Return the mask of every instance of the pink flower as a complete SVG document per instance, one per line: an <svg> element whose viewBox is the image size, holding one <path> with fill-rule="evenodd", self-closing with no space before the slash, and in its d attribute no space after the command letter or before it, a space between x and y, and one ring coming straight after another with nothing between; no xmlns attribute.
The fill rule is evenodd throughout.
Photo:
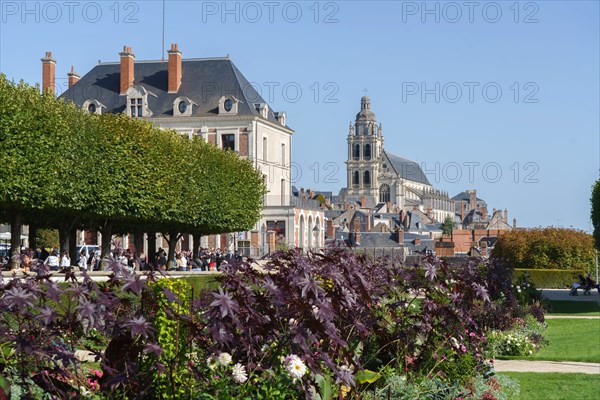
<svg viewBox="0 0 600 400"><path fill-rule="evenodd" d="M465 346L463 345L461 345L461 350L464 352L468 351L467 350Z"/></svg>
<svg viewBox="0 0 600 400"><path fill-rule="evenodd" d="M475 333L471 332L469 335L472 337L475 337L476 336Z"/></svg>

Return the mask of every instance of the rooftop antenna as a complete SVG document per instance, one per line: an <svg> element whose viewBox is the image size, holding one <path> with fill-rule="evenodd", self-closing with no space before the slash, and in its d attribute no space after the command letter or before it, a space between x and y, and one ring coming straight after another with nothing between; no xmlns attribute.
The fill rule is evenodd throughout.
<svg viewBox="0 0 600 400"><path fill-rule="evenodd" d="M161 55L161 59L163 63L165 60L164 56L165 44L165 1L167 0L163 0L162 5L163 5L162 14L162 40Z"/></svg>

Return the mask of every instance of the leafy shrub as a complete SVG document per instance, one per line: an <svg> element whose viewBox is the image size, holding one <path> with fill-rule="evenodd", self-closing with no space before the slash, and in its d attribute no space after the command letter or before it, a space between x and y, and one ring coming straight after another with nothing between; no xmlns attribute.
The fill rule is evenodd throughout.
<svg viewBox="0 0 600 400"><path fill-rule="evenodd" d="M494 258L506 261L514 268L549 269L580 269L589 270L594 263L594 238L586 232L572 229L548 227L544 228L517 229L505 233L498 238L491 255Z"/></svg>
<svg viewBox="0 0 600 400"><path fill-rule="evenodd" d="M488 341L486 347L492 357L499 356L527 356L531 355L547 342L544 338L546 325L540 322L534 317L530 315L522 319L519 319L513 329L506 331L492 331L488 336Z"/></svg>
<svg viewBox="0 0 600 400"><path fill-rule="evenodd" d="M488 336L488 340L492 356L527 356L532 355L535 350L535 346L524 333L517 331L508 331L504 332L500 331L492 331Z"/></svg>
<svg viewBox="0 0 600 400"><path fill-rule="evenodd" d="M571 269L514 269L514 276L516 281L525 275L528 275L531 283L540 288L570 288L574 282L579 282L578 275L585 275L586 271L585 270Z"/></svg>

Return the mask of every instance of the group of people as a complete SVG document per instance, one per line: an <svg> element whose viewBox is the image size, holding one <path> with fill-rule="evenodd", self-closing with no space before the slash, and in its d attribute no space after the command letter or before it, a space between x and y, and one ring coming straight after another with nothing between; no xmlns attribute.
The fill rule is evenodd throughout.
<svg viewBox="0 0 600 400"><path fill-rule="evenodd" d="M30 272L41 263L52 271L66 270L71 268L74 264L66 250L60 251L54 248L48 250L40 248L32 249L28 248L17 254L13 254L10 258L4 257L0 262L2 265L2 269L9 269L14 272ZM89 254L86 250L82 250L77 264L80 270L98 270L100 266L100 253L96 251Z"/></svg>
<svg viewBox="0 0 600 400"><path fill-rule="evenodd" d="M170 266L167 257L167 252L160 247L154 256L154 260L148 262L148 269L155 269L175 271L217 271L221 269L221 265L225 263L230 263L234 261L241 261L242 257L237 251L233 252L224 253L218 248L200 248L197 255L194 256L191 251L181 251L175 253L175 258Z"/></svg>
<svg viewBox="0 0 600 400"><path fill-rule="evenodd" d="M167 259L167 252L160 247L153 256L146 256L144 252L138 252L127 250L120 250L114 253L115 259L125 267L131 270L144 271L150 270L179 271L219 271L223 264L242 260L242 256L237 251L225 253L218 248L200 248L197 255L193 256L192 251L179 251L175 253L175 257L170 264ZM51 271L69 270L74 265L78 266L79 270L97 271L102 269L101 256L99 251L88 252L87 248L83 248L76 263L72 261L66 249L60 252L56 249L48 250L38 248L34 249L26 249L20 254L13 255L13 262L7 258L0 260L3 268L11 267L14 272L29 272L41 262Z"/></svg>

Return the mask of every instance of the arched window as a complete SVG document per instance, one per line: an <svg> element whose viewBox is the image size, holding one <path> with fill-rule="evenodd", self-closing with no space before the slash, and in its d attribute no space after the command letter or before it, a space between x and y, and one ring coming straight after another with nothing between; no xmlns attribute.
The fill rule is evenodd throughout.
<svg viewBox="0 0 600 400"><path fill-rule="evenodd" d="M359 185L359 173L358 171L354 171L353 176L353 185L354 187L358 187Z"/></svg>
<svg viewBox="0 0 600 400"><path fill-rule="evenodd" d="M364 147L364 151L363 156L364 160L370 160L371 158L371 146L370 144L366 144Z"/></svg>
<svg viewBox="0 0 600 400"><path fill-rule="evenodd" d="M381 203L385 203L390 201L390 188L388 184L382 184L379 189L379 202Z"/></svg>
<svg viewBox="0 0 600 400"><path fill-rule="evenodd" d="M368 171L364 171L364 177L363 182L365 186L370 185L370 171L366 170Z"/></svg>
<svg viewBox="0 0 600 400"><path fill-rule="evenodd" d="M360 146L359 144L355 144L353 147L353 159L355 160L359 160L360 158Z"/></svg>

